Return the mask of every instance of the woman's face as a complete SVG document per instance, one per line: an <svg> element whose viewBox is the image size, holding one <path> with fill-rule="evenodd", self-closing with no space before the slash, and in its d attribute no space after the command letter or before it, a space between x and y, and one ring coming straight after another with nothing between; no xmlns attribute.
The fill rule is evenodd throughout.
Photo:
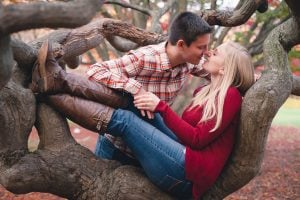
<svg viewBox="0 0 300 200"><path fill-rule="evenodd" d="M220 45L215 49L208 51L205 56L206 59L203 64L203 68L209 73L213 76L222 75L223 75L224 71L224 65L226 46L224 45Z"/></svg>

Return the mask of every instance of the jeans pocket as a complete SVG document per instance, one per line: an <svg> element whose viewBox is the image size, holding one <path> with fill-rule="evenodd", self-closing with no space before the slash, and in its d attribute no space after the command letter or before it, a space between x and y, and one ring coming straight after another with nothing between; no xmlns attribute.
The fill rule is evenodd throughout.
<svg viewBox="0 0 300 200"><path fill-rule="evenodd" d="M190 186L190 182L183 180L185 181L180 180L169 175L166 175L158 184L159 187L164 190L171 194L175 195L177 197L189 196L193 194L190 192L192 191L188 190L188 186Z"/></svg>

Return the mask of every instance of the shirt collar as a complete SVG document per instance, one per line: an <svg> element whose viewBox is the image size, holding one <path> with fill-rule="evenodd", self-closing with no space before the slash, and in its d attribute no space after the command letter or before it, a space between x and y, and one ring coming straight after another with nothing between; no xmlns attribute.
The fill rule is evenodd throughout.
<svg viewBox="0 0 300 200"><path fill-rule="evenodd" d="M169 58L167 54L166 49L168 42L169 41L164 41L166 42L162 42L159 46L160 50L159 48L161 63L160 61L160 66L162 70L170 70L172 68L170 62Z"/></svg>
<svg viewBox="0 0 300 200"><path fill-rule="evenodd" d="M166 41L159 44L160 59L161 59L160 65L161 69L162 70L166 70L164 71L172 69L172 67L168 56L167 53L166 49L168 42L169 41ZM180 64L174 67L173 68L180 66L185 66L189 63L183 63L185 64ZM192 65L191 63L190 65Z"/></svg>

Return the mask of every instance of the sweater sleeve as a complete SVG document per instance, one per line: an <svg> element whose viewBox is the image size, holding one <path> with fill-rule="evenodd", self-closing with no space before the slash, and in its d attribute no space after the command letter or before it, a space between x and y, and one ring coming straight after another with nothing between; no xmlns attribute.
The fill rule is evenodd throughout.
<svg viewBox="0 0 300 200"><path fill-rule="evenodd" d="M215 124L215 120L210 120L206 122L200 122L195 126L190 125L190 124L182 119L164 102L160 101L155 110L161 114L166 124L177 136L183 143L193 149L201 149L205 147L221 134L223 133L225 129L229 126L239 112L242 100L241 96L236 88L229 88L225 98L221 123L219 127L214 132L209 132L214 128Z"/></svg>

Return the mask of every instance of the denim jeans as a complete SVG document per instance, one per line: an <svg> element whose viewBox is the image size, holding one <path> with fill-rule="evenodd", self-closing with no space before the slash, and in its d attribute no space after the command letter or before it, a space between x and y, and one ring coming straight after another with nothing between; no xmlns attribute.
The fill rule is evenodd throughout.
<svg viewBox="0 0 300 200"><path fill-rule="evenodd" d="M112 118L108 125L109 132L116 136L121 137L133 152L133 153L140 163L150 180L160 188L181 199L187 199L192 197L192 185L190 181L186 180L185 175L185 147L172 137L174 137L173 132L171 137L152 125L143 120L132 112L127 110L118 109L113 112Z"/></svg>
<svg viewBox="0 0 300 200"><path fill-rule="evenodd" d="M125 165L129 165L140 166L139 161L127 155L123 152L116 148L110 140L103 136L99 136L96 144L95 151L95 155L103 159L116 160ZM149 123L155 127L159 130L175 140L177 140L177 138L173 133L164 123L162 118L159 113L155 113L154 119L149 119L146 117L141 116L140 112L132 103L128 106L127 110L129 110L136 114L139 117L145 121Z"/></svg>

